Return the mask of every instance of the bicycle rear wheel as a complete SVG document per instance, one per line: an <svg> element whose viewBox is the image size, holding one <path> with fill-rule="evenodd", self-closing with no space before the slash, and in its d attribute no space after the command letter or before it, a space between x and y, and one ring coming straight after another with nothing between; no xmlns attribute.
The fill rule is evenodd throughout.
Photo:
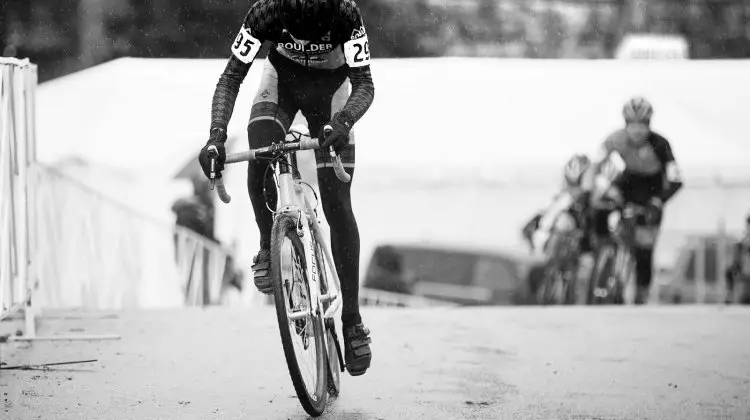
<svg viewBox="0 0 750 420"><path fill-rule="evenodd" d="M297 219L291 215L283 214L278 217L273 226L271 249L271 271L273 278L275 304L281 339L290 376L300 402L307 413L314 417L320 416L324 410L327 399L327 371L326 354L324 341L325 337L322 314L318 313L316 308L310 313L311 304L307 265L303 245L297 233ZM303 316L305 312L310 314Z"/></svg>

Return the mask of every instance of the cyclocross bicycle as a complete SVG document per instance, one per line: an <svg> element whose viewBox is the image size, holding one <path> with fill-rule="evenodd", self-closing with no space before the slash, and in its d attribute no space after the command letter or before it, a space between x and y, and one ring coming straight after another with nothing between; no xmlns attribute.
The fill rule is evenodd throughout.
<svg viewBox="0 0 750 420"><path fill-rule="evenodd" d="M578 283L579 260L581 255L581 241L584 233L579 227L569 231L553 233L552 256L545 265L543 278L536 292L536 300L538 304L547 305L576 304L576 287Z"/></svg>
<svg viewBox="0 0 750 420"><path fill-rule="evenodd" d="M271 242L271 271L274 299L281 340L292 382L299 400L306 412L315 418L323 413L328 397L336 397L340 390L340 374L345 368L334 320L341 306L341 289L333 258L317 217L316 208L319 203L313 187L303 180L297 166L296 150L319 149L318 139L310 138L309 132L293 127L287 132L295 140L275 143L270 146L227 155L226 164L269 158L275 176L277 195ZM212 154L210 178L223 202L228 204L231 200L221 177L217 178L214 170L216 156ZM339 156L331 149L330 153L337 177L343 182L350 182L351 176L344 170ZM309 187L316 199L316 205L312 206L304 192L304 187ZM326 135L332 130L330 126L325 126Z"/></svg>
<svg viewBox="0 0 750 420"><path fill-rule="evenodd" d="M636 244L637 219L644 214L644 208L633 204L629 204L616 212L618 219L614 227L610 229L610 236L597 249L589 290L589 304L624 304L632 301L632 290L635 278L635 260L633 254L633 250Z"/></svg>

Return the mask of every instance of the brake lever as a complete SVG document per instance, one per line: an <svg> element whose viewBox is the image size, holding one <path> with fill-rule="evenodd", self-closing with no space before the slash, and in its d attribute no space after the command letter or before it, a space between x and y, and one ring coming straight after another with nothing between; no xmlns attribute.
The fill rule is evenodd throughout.
<svg viewBox="0 0 750 420"><path fill-rule="evenodd" d="M210 188L212 190L214 190L216 179L215 167L216 159L213 155L214 154L209 152L210 156L210 170L209 174Z"/></svg>
<svg viewBox="0 0 750 420"><path fill-rule="evenodd" d="M211 145L208 149L208 154L210 161L210 169L209 173L210 189L214 190L215 185L216 181L216 160L218 157L218 152L215 146Z"/></svg>
<svg viewBox="0 0 750 420"><path fill-rule="evenodd" d="M324 128L324 135L326 138L331 134L333 130L331 126L327 124ZM329 146L329 153L330 157L335 158L337 154L336 153L333 147L334 146ZM319 140L323 141L323 138Z"/></svg>

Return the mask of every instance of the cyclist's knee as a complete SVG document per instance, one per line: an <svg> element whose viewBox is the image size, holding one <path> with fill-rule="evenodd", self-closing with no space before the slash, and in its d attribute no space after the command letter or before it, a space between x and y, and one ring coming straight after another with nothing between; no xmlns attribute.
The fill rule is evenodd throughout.
<svg viewBox="0 0 750 420"><path fill-rule="evenodd" d="M574 231L578 227L575 219L569 212L563 212L559 214L553 223L553 230L560 234L567 234Z"/></svg>
<svg viewBox="0 0 750 420"><path fill-rule="evenodd" d="M271 143L278 143L283 141L286 134L285 123L282 121L283 119L276 116L268 116L260 114L251 116L250 122L248 124L247 128L249 144L251 148L268 147Z"/></svg>
<svg viewBox="0 0 750 420"><path fill-rule="evenodd" d="M320 184L321 204L325 215L330 224L339 222L344 223L354 219L348 184L340 185L330 185L334 182L342 184L338 179L330 180L327 183L320 179L322 170L318 170ZM330 176L336 177L332 169L327 168L324 172L331 172L323 176L327 177ZM351 173L351 170L346 171Z"/></svg>
<svg viewBox="0 0 750 420"><path fill-rule="evenodd" d="M247 127L248 137L250 148L257 148L267 146L275 142L277 143L283 141L286 133L283 123L281 119L269 116L266 116L261 113L254 112ZM254 160L249 162L248 169L248 182L256 182L261 185L264 174L269 165L269 160Z"/></svg>

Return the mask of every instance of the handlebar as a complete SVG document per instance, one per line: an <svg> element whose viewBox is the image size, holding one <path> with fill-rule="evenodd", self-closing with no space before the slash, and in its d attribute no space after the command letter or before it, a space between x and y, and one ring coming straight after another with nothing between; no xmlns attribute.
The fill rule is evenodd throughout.
<svg viewBox="0 0 750 420"><path fill-rule="evenodd" d="M301 134L302 138L298 141L279 143L264 147L226 155L225 164L229 164L255 160L262 157L269 157L287 153L295 152L299 150L311 150L320 148L319 141L317 138L311 138L309 134ZM231 197L228 193L222 178L217 178L215 172L215 158L213 155L210 159L211 170L210 177L213 186L215 185L218 194L220 198L224 203L230 203ZM329 152L332 159L334 170L338 179L343 182L348 183L351 181L351 176L345 171L340 157L331 147ZM332 132L332 128L329 124L324 127L324 134L326 136Z"/></svg>

